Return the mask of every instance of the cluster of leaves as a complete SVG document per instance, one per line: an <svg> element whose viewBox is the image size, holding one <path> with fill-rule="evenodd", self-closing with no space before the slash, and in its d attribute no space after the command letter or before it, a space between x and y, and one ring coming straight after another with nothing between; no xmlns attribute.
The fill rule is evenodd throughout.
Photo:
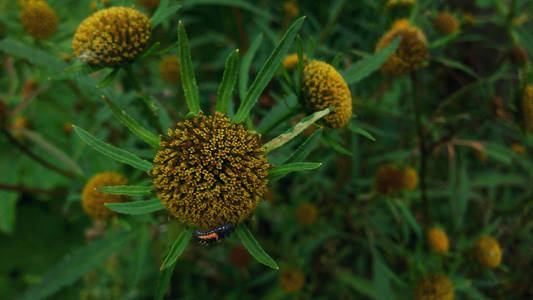
<svg viewBox="0 0 533 300"><path fill-rule="evenodd" d="M524 298L533 293L528 283L533 279L526 268L533 263L531 210L533 197L533 137L522 130L523 118L519 103L524 86L533 80L530 61L516 66L508 53L518 45L533 57L533 32L527 11L533 9L533 0L417 1L411 6L391 7L384 1L269 1L211 0L161 1L156 11L148 11L133 0L94 1L100 10L107 5L133 6L152 16L152 45L132 64L123 68L92 69L75 58L67 59L75 29L91 12L91 1L48 1L59 16L58 32L45 40L36 40L27 34L20 23L18 2L0 3L1 69L0 79L1 162L0 187L0 256L0 294L10 298L102 299L225 298L252 298L283 299L296 295L303 299L324 298L410 299L419 278L440 272L452 280L457 297L480 299L499 297ZM223 242L206 248L191 242L192 230L170 218L154 194L148 175L161 135L178 122L201 112L225 112L233 121L261 134L269 161L274 167L269 173L269 191L251 218ZM300 86L305 58L324 60L340 71L352 92L355 114L346 129L331 130L317 122L332 109L311 113L302 108ZM397 18L407 18L427 34L429 54L423 67L411 76L389 78L377 71L399 46L399 39L374 54L375 44ZM133 185L101 188L102 192L131 196L132 202L105 205L120 215L107 224L93 223L79 206L80 192L90 176L109 169L123 173ZM376 168L386 163L416 167L421 181L417 190L378 195L373 180ZM495 236L503 250L503 264L491 271L477 264L471 247L480 235ZM168 84L158 74L158 62L168 53L180 57L180 84ZM450 240L450 252L440 255L429 250L424 232L436 226L444 229ZM461 30L444 37L432 28L433 17L444 10L452 13L461 23ZM303 285L289 290L283 272L296 269L303 277ZM298 65L293 72L282 67L282 59L291 52L298 54ZM300 211L304 204L316 208L316 220ZM289 13L288 3L298 7L301 19ZM462 22L467 14L475 17L473 24ZM26 126L16 125L19 117L27 118ZM522 146L524 153L512 149L512 144Z"/></svg>

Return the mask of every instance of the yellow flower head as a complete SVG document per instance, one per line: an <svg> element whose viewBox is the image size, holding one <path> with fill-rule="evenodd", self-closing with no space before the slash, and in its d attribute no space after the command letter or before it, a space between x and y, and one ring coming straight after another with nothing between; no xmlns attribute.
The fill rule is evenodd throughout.
<svg viewBox="0 0 533 300"><path fill-rule="evenodd" d="M512 151L519 155L525 155L526 151L526 149L524 145L516 143L515 143L510 146L510 147Z"/></svg>
<svg viewBox="0 0 533 300"><path fill-rule="evenodd" d="M305 226L309 226L315 223L316 220L318 216L318 211L317 206L311 203L302 203L297 207L296 212L296 220L301 224Z"/></svg>
<svg viewBox="0 0 533 300"><path fill-rule="evenodd" d="M301 290L304 284L305 280L304 274L298 269L290 268L291 269L286 269L281 272L279 278L279 283L283 290L289 293L297 292Z"/></svg>
<svg viewBox="0 0 533 300"><path fill-rule="evenodd" d="M386 164L379 167L376 172L374 183L375 188L378 193L384 195L392 193L401 190L403 185L402 180L402 176L401 172L395 165L391 164Z"/></svg>
<svg viewBox="0 0 533 300"><path fill-rule="evenodd" d="M342 76L330 65L324 62L314 60L305 66L303 72L301 88L303 97L307 108L312 111L318 111L335 106L334 111L324 117L325 124L332 128L341 128L347 126L352 114L352 100L350 91Z"/></svg>
<svg viewBox="0 0 533 300"><path fill-rule="evenodd" d="M205 229L210 229L228 223L237 224L251 214L262 198L266 190L267 177L270 166L265 157L259 136L248 131L239 124L234 124L225 116L218 112L213 116L199 115L183 122L178 123L176 130L168 129L168 137L162 137L160 145L161 149L154 158L154 168L151 174L157 195L168 212L188 225Z"/></svg>
<svg viewBox="0 0 533 300"><path fill-rule="evenodd" d="M286 20L290 20L294 19L299 16L300 11L296 1L292 0L288 0L290 1L285 1L283 5L283 9L285 13L285 16Z"/></svg>
<svg viewBox="0 0 533 300"><path fill-rule="evenodd" d="M430 248L434 251L438 253L447 253L449 249L449 243L448 238L446 234L443 230L436 228L431 228L431 229L427 231L426 237Z"/></svg>
<svg viewBox="0 0 533 300"><path fill-rule="evenodd" d="M399 19L394 22L391 27L392 30L396 30L397 29L408 27L410 24L409 20L404 18L405 19Z"/></svg>
<svg viewBox="0 0 533 300"><path fill-rule="evenodd" d="M522 112L524 120L524 123L526 130L533 134L533 84L530 84L525 87L522 100Z"/></svg>
<svg viewBox="0 0 533 300"><path fill-rule="evenodd" d="M515 45L509 50L509 54L512 62L517 65L519 66L523 66L527 63L528 59L528 53L526 49L520 46Z"/></svg>
<svg viewBox="0 0 533 300"><path fill-rule="evenodd" d="M422 61L424 60L427 54L427 40L423 32L418 28L409 24L408 26L397 26L386 33L379 41L376 46L376 52L381 50L386 47L398 37L401 39L397 50L391 55L390 55L385 64L381 67L381 71L385 74L393 76L401 76L417 69Z"/></svg>
<svg viewBox="0 0 533 300"><path fill-rule="evenodd" d="M388 0L386 5L387 7L402 6L408 6L414 4L414 0Z"/></svg>
<svg viewBox="0 0 533 300"><path fill-rule="evenodd" d="M475 248L475 254L476 258L480 264L486 267L490 268L494 268L498 266L501 262L502 256L501 249L499 244L494 238L487 236L482 236L476 241Z"/></svg>
<svg viewBox="0 0 533 300"><path fill-rule="evenodd" d="M296 68L298 64L298 56L296 52L285 57L282 64L286 70L292 70ZM303 55L303 59L304 63L307 61L307 57L304 53Z"/></svg>
<svg viewBox="0 0 533 300"><path fill-rule="evenodd" d="M154 10L159 6L160 2L160 0L137 0L137 4L138 3L146 8L150 10Z"/></svg>
<svg viewBox="0 0 533 300"><path fill-rule="evenodd" d="M452 300L454 297L454 288L453 284L446 276L439 274L423 277L417 284L414 291L414 300Z"/></svg>
<svg viewBox="0 0 533 300"><path fill-rule="evenodd" d="M144 14L135 9L123 7L110 7L96 12L81 23L78 28L74 36L72 44L74 52L80 59L89 64L104 67L113 67L123 65L131 62L142 52L146 49L151 33L151 26L150 19Z"/></svg>
<svg viewBox="0 0 533 300"><path fill-rule="evenodd" d="M405 167L405 168L401 170L402 174L401 178L402 184L402 188L405 189L409 190L413 190L417 187L418 183L418 174L416 170L411 167Z"/></svg>
<svg viewBox="0 0 533 300"><path fill-rule="evenodd" d="M112 171L98 173L90 179L85 186L82 193L82 205L85 212L95 220L102 220L109 219L117 214L103 205L106 203L116 203L129 201L128 196L118 195L113 195L101 192L96 189L99 187L108 186L127 185L128 183L127 179L120 174Z"/></svg>
<svg viewBox="0 0 533 300"><path fill-rule="evenodd" d="M458 31L460 26L458 21L454 15L445 12L438 14L433 20L433 26L437 32L445 36L449 35Z"/></svg>
<svg viewBox="0 0 533 300"><path fill-rule="evenodd" d="M159 73L162 78L167 82L173 84L179 82L180 76L180 69L179 58L174 55L170 55L163 57L159 64Z"/></svg>
<svg viewBox="0 0 533 300"><path fill-rule="evenodd" d="M23 0L21 3L22 9L20 15L22 24L26 32L38 39L47 38L56 32L58 22L58 18L54 10L50 7L46 1L42 0Z"/></svg>

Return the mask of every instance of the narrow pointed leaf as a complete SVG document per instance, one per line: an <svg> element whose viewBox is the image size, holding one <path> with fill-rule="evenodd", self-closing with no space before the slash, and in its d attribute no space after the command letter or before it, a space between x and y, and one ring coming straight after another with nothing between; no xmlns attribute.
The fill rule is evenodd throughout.
<svg viewBox="0 0 533 300"><path fill-rule="evenodd" d="M346 271L341 271L337 277L339 281L348 285L361 294L374 299L376 295L374 288L371 281L365 278L361 277L357 277Z"/></svg>
<svg viewBox="0 0 533 300"><path fill-rule="evenodd" d="M233 119L233 123L241 123L248 117L249 113L259 97L276 72L282 60L285 56L297 33L301 27L305 18L306 17L301 17L292 24L285 34L280 42L271 54L257 75L249 90L248 90L237 111Z"/></svg>
<svg viewBox="0 0 533 300"><path fill-rule="evenodd" d="M193 68L191 55L187 36L182 22L180 21L178 25L178 47L180 66L180 73L182 86L189 111L194 115L196 115L201 111L199 99L199 93L195 77Z"/></svg>
<svg viewBox="0 0 533 300"><path fill-rule="evenodd" d="M331 137L327 135L323 135L323 138L326 143L336 151L342 154L346 155L353 156L353 153L344 147L339 143Z"/></svg>
<svg viewBox="0 0 533 300"><path fill-rule="evenodd" d="M181 5L181 4L176 1L166 0L161 0L159 5L155 12L154 13L151 19L151 25L153 29L167 18L174 14L180 9Z"/></svg>
<svg viewBox="0 0 533 300"><path fill-rule="evenodd" d="M363 129L352 124L349 124L348 127L349 130L353 132L361 135L369 139L369 140L376 141L376 139L367 131Z"/></svg>
<svg viewBox="0 0 533 300"><path fill-rule="evenodd" d="M286 143L291 140L310 126L315 122L330 113L334 108L328 108L321 111L316 112L310 115L303 119L297 124L292 128L288 130L284 133L273 139L264 145L265 153L268 153L273 150L280 147Z"/></svg>
<svg viewBox="0 0 533 300"><path fill-rule="evenodd" d="M110 194L117 195L138 196L141 196L150 195L153 188L152 186L140 186L122 185L118 185L116 186L102 186L97 188L99 191Z"/></svg>
<svg viewBox="0 0 533 300"><path fill-rule="evenodd" d="M255 39L250 46L248 50L243 57L240 69L239 76L239 95L240 99L244 99L248 86L249 75L251 63L263 39L263 34L261 33Z"/></svg>
<svg viewBox="0 0 533 300"><path fill-rule="evenodd" d="M388 58L398 47L400 42L400 38L396 38L392 43L385 48L378 52L362 59L353 65L348 69L342 73L345 80L348 85L350 85L358 82L377 70L385 63Z"/></svg>
<svg viewBox="0 0 533 300"><path fill-rule="evenodd" d="M279 269L277 264L263 249L245 225L241 223L237 225L235 231L237 235L249 253L259 262L273 269Z"/></svg>
<svg viewBox="0 0 533 300"><path fill-rule="evenodd" d="M104 205L111 210L118 212L123 214L136 215L146 214L158 211L164 209L159 199L152 199L154 200L138 201L127 202L119 203L105 203Z"/></svg>
<svg viewBox="0 0 533 300"><path fill-rule="evenodd" d="M419 238L422 237L422 230L409 208L408 208L404 202L398 202L397 205L399 208L401 214L402 214L406 221L416 234Z"/></svg>
<svg viewBox="0 0 533 300"><path fill-rule="evenodd" d="M236 49L229 55L226 61L222 81L219 86L217 97L216 111L227 114L229 104L238 76L238 69L239 61L238 59L239 49Z"/></svg>
<svg viewBox="0 0 533 300"><path fill-rule="evenodd" d="M163 300L167 289L168 289L169 284L176 265L176 263L175 263L170 266L160 272L159 272L157 280L156 289L154 296L154 300Z"/></svg>
<svg viewBox="0 0 533 300"><path fill-rule="evenodd" d="M249 1L241 0L189 0L184 2L184 8L192 7L198 5L218 5L225 6L238 7L249 11L254 13L267 19L271 19L272 17L268 12L268 10L262 9L253 4Z"/></svg>
<svg viewBox="0 0 533 300"><path fill-rule="evenodd" d="M116 78L120 70L120 68L115 68L100 81L97 83L96 87L99 88L103 88L109 86Z"/></svg>
<svg viewBox="0 0 533 300"><path fill-rule="evenodd" d="M287 163L296 162L304 161L313 149L318 143L319 142L322 135L323 129L319 128L300 145L291 155L286 161Z"/></svg>
<svg viewBox="0 0 533 300"><path fill-rule="evenodd" d="M74 126L74 132L86 143L94 149L99 152L115 160L129 165L143 171L150 171L153 167L151 163L138 157L138 156L134 154L111 145L106 143L99 139L95 137L91 134L80 127Z"/></svg>
<svg viewBox="0 0 533 300"><path fill-rule="evenodd" d="M193 228L185 228L179 235L172 245L159 270L163 270L175 264L177 260L181 255L188 244L189 243L193 233Z"/></svg>
<svg viewBox="0 0 533 300"><path fill-rule="evenodd" d="M116 104L105 96L103 98L107 105L110 109L115 117L133 133L143 140L151 146L157 149L160 141L159 137L145 128L139 123L129 115Z"/></svg>
<svg viewBox="0 0 533 300"><path fill-rule="evenodd" d="M322 165L322 163L304 162L293 162L278 166L274 169L269 172L269 181L272 182L276 181L284 177L290 173L316 169Z"/></svg>

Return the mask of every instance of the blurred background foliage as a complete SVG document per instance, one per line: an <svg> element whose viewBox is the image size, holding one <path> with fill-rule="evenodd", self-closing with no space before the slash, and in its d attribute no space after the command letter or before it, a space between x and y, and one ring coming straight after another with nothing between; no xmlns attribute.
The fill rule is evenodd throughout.
<svg viewBox="0 0 533 300"><path fill-rule="evenodd" d="M0 138L0 299L148 299L165 294L167 299L293 299L445 299L449 298L421 298L414 292L418 282L431 274L444 274L452 283L456 299L530 299L533 295L532 251L533 243L533 133L527 133L527 111L523 110L524 87L533 83L530 58L533 54L533 0L428 1L339 0L331 1L281 1L193 0L173 2L153 30L150 45L159 42L160 46L132 64L132 72L139 79L143 95L154 99L160 115L154 119L139 96L139 89L124 70L101 69L89 74L72 53L72 38L79 24L96 10L111 6L132 6L151 16L155 10L148 1L90 1L48 0L58 19L57 31L45 39L35 39L25 31L20 20L21 4L17 1L0 2L0 88L2 131ZM167 291L159 267L171 243L183 227L164 213L138 216L120 215L105 225L92 221L83 211L80 204L82 186L95 174L110 169L124 174L134 184L148 181L141 171L116 162L92 150L72 133L72 123L117 146L150 161L155 153L116 120L100 96L106 95L145 126L163 134L187 113L182 88L160 63L167 55L177 55L177 20L186 25L203 111L214 112L217 91L228 53L239 48L241 73L234 94L241 97L289 25L299 16L307 16L299 35L305 56L331 63L346 79L352 94L354 115L347 129L311 129L268 157L273 164L279 164L312 133L318 142L306 161L323 162L317 170L298 173L269 184L269 192L247 224L265 250L278 262L280 270L270 270L252 259L234 234L215 246L204 247L192 242L177 263ZM410 75L392 78L376 70L376 66L356 64L374 53L377 42L399 18L406 18L426 34L429 51L420 68ZM295 109L300 91L293 88L298 75L280 68L253 108L250 122L266 141L286 131L305 115ZM501 263L485 263L478 237L492 236L501 248ZM380 185L402 181L402 170L413 168L419 184L380 192ZM397 173L380 180L378 169L387 166ZM446 233L442 236L429 236L435 227ZM438 17L443 11L450 14L439 23ZM298 51L295 42L288 53ZM359 134L363 128L371 138Z"/></svg>

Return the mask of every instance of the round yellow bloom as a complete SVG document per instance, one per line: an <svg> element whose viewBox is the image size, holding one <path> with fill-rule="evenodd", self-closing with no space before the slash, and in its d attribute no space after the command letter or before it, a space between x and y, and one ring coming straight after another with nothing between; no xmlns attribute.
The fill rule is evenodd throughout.
<svg viewBox="0 0 533 300"><path fill-rule="evenodd" d="M388 0L387 4L386 5L387 7L400 6L406 6L414 4L414 0Z"/></svg>
<svg viewBox="0 0 533 300"><path fill-rule="evenodd" d="M528 53L526 49L520 46L515 45L509 50L509 54L512 62L517 65L522 66L523 66L527 63L528 59Z"/></svg>
<svg viewBox="0 0 533 300"><path fill-rule="evenodd" d="M311 203L302 203L297 207L296 212L296 220L301 224L305 226L309 226L315 223L316 220L318 216L318 211L317 206Z"/></svg>
<svg viewBox="0 0 533 300"><path fill-rule="evenodd" d="M154 10L159 6L160 2L160 0L137 0L137 4L138 3L146 8L150 10Z"/></svg>
<svg viewBox="0 0 533 300"><path fill-rule="evenodd" d="M341 128L347 126L352 114L352 100L350 91L347 84L339 73L330 65L324 62L314 60L305 66L303 72L301 90L307 108L312 111L318 111L335 106L334 111L324 117L325 124L332 128Z"/></svg>
<svg viewBox="0 0 533 300"><path fill-rule="evenodd" d="M304 284L305 280L304 274L298 269L290 268L292 269L286 269L281 272L279 278L279 283L283 290L289 293L297 292L301 290Z"/></svg>
<svg viewBox="0 0 533 300"><path fill-rule="evenodd" d="M408 19L398 19L392 24L391 29L395 30L398 29L407 27L411 24L410 23Z"/></svg>
<svg viewBox="0 0 533 300"><path fill-rule="evenodd" d="M392 193L401 190L403 185L402 178L402 174L400 170L396 166L392 164L386 164L381 166L377 169L376 174L374 180L374 184L376 191L380 194L384 195Z"/></svg>
<svg viewBox="0 0 533 300"><path fill-rule="evenodd" d="M297 53L295 53L288 55L283 61L283 65L286 70L291 70L295 69L298 65L298 57ZM307 61L307 57L304 53L303 55L303 59L304 63Z"/></svg>
<svg viewBox="0 0 533 300"><path fill-rule="evenodd" d="M151 26L150 19L144 14L135 9L123 7L112 7L95 12L96 13L84 20L79 26L74 36L72 44L74 52L82 61L96 66L109 67L114 67L126 64L132 61L142 52L146 49L151 32Z"/></svg>
<svg viewBox="0 0 533 300"><path fill-rule="evenodd" d="M290 20L294 19L299 16L299 8L296 2L291 0L289 1L284 2L283 7L283 9L285 13L285 18L286 20Z"/></svg>
<svg viewBox="0 0 533 300"><path fill-rule="evenodd" d="M459 29L459 23L455 16L451 14L443 12L436 16L433 20L433 26L437 32L441 34L446 36L454 33L458 31Z"/></svg>
<svg viewBox="0 0 533 300"><path fill-rule="evenodd" d="M179 58L174 55L170 55L163 57L159 64L159 73L162 78L167 82L173 84L179 82L180 78L180 69Z"/></svg>
<svg viewBox="0 0 533 300"><path fill-rule="evenodd" d="M498 266L501 262L502 256L501 249L499 244L494 238L487 236L482 236L476 241L475 248L475 255L479 263L484 266L490 268L494 268Z"/></svg>
<svg viewBox="0 0 533 300"><path fill-rule="evenodd" d="M417 69L422 61L424 60L427 54L427 40L423 32L415 26L410 25L406 26L400 26L389 31L380 39L376 46L376 53L386 47L398 37L401 38L398 48L387 60L380 70L385 74L393 76L401 76Z"/></svg>
<svg viewBox="0 0 533 300"><path fill-rule="evenodd" d="M157 195L168 212L188 225L205 229L210 229L228 223L236 224L243 221L256 208L266 191L267 177L270 166L266 159L259 135L251 133L238 124L234 124L225 116L218 112L213 116L199 115L183 122L178 123L176 130L168 129L168 137L161 137L160 150L154 158L154 169L150 172Z"/></svg>
<svg viewBox="0 0 533 300"><path fill-rule="evenodd" d="M431 228L431 229L427 231L426 237L430 248L434 251L438 253L447 253L449 249L449 243L448 238L446 234L443 230L436 228Z"/></svg>
<svg viewBox="0 0 533 300"><path fill-rule="evenodd" d="M418 174L416 170L410 167L406 167L401 171L402 173L401 179L402 183L402 188L405 189L409 190L413 190L417 187L418 183Z"/></svg>
<svg viewBox="0 0 533 300"><path fill-rule="evenodd" d="M524 145L516 143L515 143L510 146L510 147L512 151L519 155L525 155L526 151L526 149Z"/></svg>
<svg viewBox="0 0 533 300"><path fill-rule="evenodd" d="M414 300L452 300L454 297L454 288L453 284L446 276L439 274L435 274L422 278L417 284L414 291Z"/></svg>
<svg viewBox="0 0 533 300"><path fill-rule="evenodd" d="M109 219L117 214L103 205L106 203L116 203L129 201L128 196L118 195L113 195L101 192L96 189L99 187L108 186L127 185L128 183L127 179L120 174L112 171L98 173L90 179L85 186L82 193L82 205L85 212L95 220L102 220Z"/></svg>
<svg viewBox="0 0 533 300"><path fill-rule="evenodd" d="M50 7L46 1L42 0L23 0L21 3L22 9L20 15L22 24L26 32L38 39L47 38L56 32L58 22L58 18L54 10Z"/></svg>
<svg viewBox="0 0 533 300"><path fill-rule="evenodd" d="M522 112L524 120L524 123L526 130L533 134L533 84L530 84L525 87L522 100Z"/></svg>

